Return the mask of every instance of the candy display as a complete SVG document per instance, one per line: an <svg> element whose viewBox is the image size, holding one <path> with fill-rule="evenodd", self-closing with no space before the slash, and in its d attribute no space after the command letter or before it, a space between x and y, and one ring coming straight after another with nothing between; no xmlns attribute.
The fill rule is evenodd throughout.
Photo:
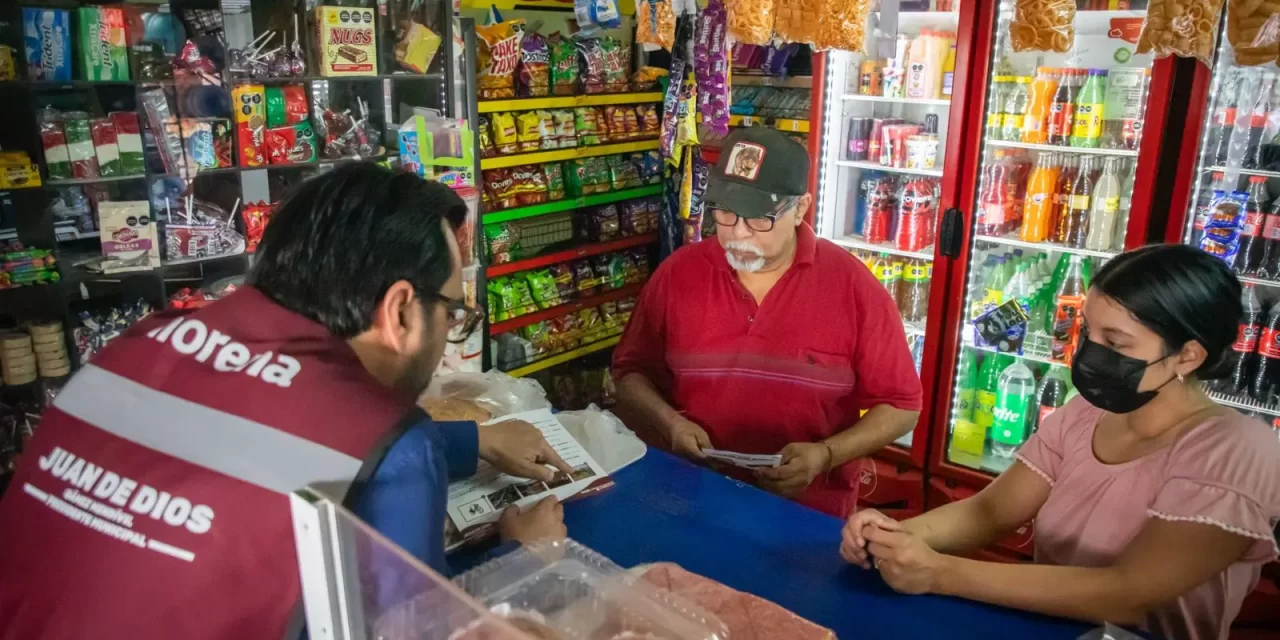
<svg viewBox="0 0 1280 640"><path fill-rule="evenodd" d="M477 78L479 97L483 99L515 98L515 72L521 57L521 44L524 34L524 20L518 19L484 26L476 27L478 55L479 60Z"/></svg>
<svg viewBox="0 0 1280 640"><path fill-rule="evenodd" d="M71 81L72 68L71 25L69 12L61 9L53 9L24 7L22 11L24 48L29 79L37 81Z"/></svg>
<svg viewBox="0 0 1280 640"><path fill-rule="evenodd" d="M153 310L150 304L141 299L133 303L96 312L81 312L79 316L80 326L74 329L73 334L80 365L86 364L109 343L135 324L150 314Z"/></svg>
<svg viewBox="0 0 1280 640"><path fill-rule="evenodd" d="M67 180L73 177L68 145L60 114L55 111L48 109L41 111L39 117L39 128L48 175L50 180Z"/></svg>
<svg viewBox="0 0 1280 640"><path fill-rule="evenodd" d="M579 107L572 110L565 109L489 114L481 117L479 131L482 157L507 154L652 139L659 137L661 124L656 104L614 105L603 107Z"/></svg>
<svg viewBox="0 0 1280 640"><path fill-rule="evenodd" d="M265 146L266 116L265 106L266 98L265 86L258 84L241 84L232 89L232 103L235 110L236 137L238 141L237 160L240 167L257 167L266 164Z"/></svg>
<svg viewBox="0 0 1280 640"><path fill-rule="evenodd" d="M265 144L267 157L269 164L285 164L314 162L317 156L315 134L310 122L302 122L297 124L267 129L265 136Z"/></svg>
<svg viewBox="0 0 1280 640"><path fill-rule="evenodd" d="M122 174L123 170L120 163L118 143L114 124L110 118L95 118L90 123L90 129L100 174L104 176L114 176Z"/></svg>
<svg viewBox="0 0 1280 640"><path fill-rule="evenodd" d="M160 266L159 244L155 224L151 217L149 203L145 201L105 201L98 204L100 224L100 236L103 258L101 265L102 271L106 274L154 269Z"/></svg>
<svg viewBox="0 0 1280 640"><path fill-rule="evenodd" d="M316 8L315 17L321 76L330 77L365 75L377 74L377 35L374 22L374 10L356 7L320 6Z"/></svg>
<svg viewBox="0 0 1280 640"><path fill-rule="evenodd" d="M282 45L272 47L277 31L269 30L260 35L243 48L231 48L228 52L228 67L233 76L258 78L277 77L300 77L306 75L307 66L300 38L298 16L294 15L294 37L292 43L288 42L287 34L281 33ZM362 38L362 32L343 32L343 36L350 36L354 39Z"/></svg>
<svg viewBox="0 0 1280 640"><path fill-rule="evenodd" d="M712 0L698 13L694 36L694 67L699 103L698 111L707 125L715 132L725 136L728 132L729 106L728 74L729 70L725 9L721 0Z"/></svg>
<svg viewBox="0 0 1280 640"><path fill-rule="evenodd" d="M245 239L235 229L234 220L239 204L238 199L230 214L214 204L188 197L176 211L172 209L166 212L167 220L164 230L164 258L167 263L179 263L240 254L246 250Z"/></svg>
<svg viewBox="0 0 1280 640"><path fill-rule="evenodd" d="M56 259L52 251L36 248L29 248L16 241L0 241L0 290L21 286L50 283L60 281L60 276L56 267Z"/></svg>
<svg viewBox="0 0 1280 640"><path fill-rule="evenodd" d="M251 253L255 251L262 238L263 234L277 203L258 202L246 204L241 210L245 231L245 251Z"/></svg>
<svg viewBox="0 0 1280 640"><path fill-rule="evenodd" d="M93 142L88 114L84 112L72 111L63 114L63 125L71 168L72 177L79 179L99 177L99 169Z"/></svg>
<svg viewBox="0 0 1280 640"><path fill-rule="evenodd" d="M124 10L119 7L97 6L93 7L82 7L77 10L76 31L77 46L82 80L130 80L130 72L126 50L127 39Z"/></svg>

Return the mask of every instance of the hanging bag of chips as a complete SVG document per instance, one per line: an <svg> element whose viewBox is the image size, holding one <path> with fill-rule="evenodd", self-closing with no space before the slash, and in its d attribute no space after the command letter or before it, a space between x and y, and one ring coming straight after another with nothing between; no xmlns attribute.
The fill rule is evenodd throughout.
<svg viewBox="0 0 1280 640"><path fill-rule="evenodd" d="M1138 41L1137 53L1153 53L1157 58L1172 55L1196 58L1207 64L1211 64L1218 18L1222 10L1222 0L1149 0L1148 14Z"/></svg>
<svg viewBox="0 0 1280 640"><path fill-rule="evenodd" d="M773 35L775 12L775 0L726 0L725 5L727 12L727 25L729 34L741 43L763 45L770 43Z"/></svg>
<svg viewBox="0 0 1280 640"><path fill-rule="evenodd" d="M869 6L868 0L824 0L817 17L817 33L812 44L817 50L835 49L851 51L862 51Z"/></svg>
<svg viewBox="0 0 1280 640"><path fill-rule="evenodd" d="M671 5L671 0L638 0L636 8L636 15L637 25L636 40L641 43L658 46L666 50L670 51L674 45L675 27L675 15Z"/></svg>
<svg viewBox="0 0 1280 640"><path fill-rule="evenodd" d="M515 74L520 58L524 19L515 19L504 22L494 7L489 14L492 24L476 27L479 68L477 81L479 88L479 98L485 99L515 98Z"/></svg>
<svg viewBox="0 0 1280 640"><path fill-rule="evenodd" d="M1249 66L1274 63L1280 53L1280 3L1275 0L1230 0L1227 5L1227 19L1226 36L1235 52L1235 60L1237 64Z"/></svg>
<svg viewBox="0 0 1280 640"><path fill-rule="evenodd" d="M774 30L776 37L788 43L797 43L814 44L818 37L819 20L823 10L824 0L776 0Z"/></svg>

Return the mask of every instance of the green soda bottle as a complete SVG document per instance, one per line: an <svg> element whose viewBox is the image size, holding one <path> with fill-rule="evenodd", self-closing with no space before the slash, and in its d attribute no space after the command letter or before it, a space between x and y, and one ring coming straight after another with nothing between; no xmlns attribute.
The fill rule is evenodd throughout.
<svg viewBox="0 0 1280 640"><path fill-rule="evenodd" d="M1087 78L1076 97L1072 133L1069 144L1073 147L1096 148L1101 144L1103 113L1105 106L1105 86L1107 71L1103 69L1089 69Z"/></svg>

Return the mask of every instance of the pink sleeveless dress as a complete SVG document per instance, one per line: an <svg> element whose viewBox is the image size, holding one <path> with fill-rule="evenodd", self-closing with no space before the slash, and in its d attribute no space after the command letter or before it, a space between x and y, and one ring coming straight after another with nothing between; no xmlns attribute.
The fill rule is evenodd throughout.
<svg viewBox="0 0 1280 640"><path fill-rule="evenodd" d="M1224 571L1148 617L1146 627L1153 637L1198 640L1225 640L1244 599L1257 583L1262 565L1280 555L1272 530L1280 516L1280 442L1274 429L1234 412L1225 417L1212 417L1186 432L1174 444L1136 460L1114 465L1101 463L1092 452L1092 435L1102 412L1078 396L1052 414L1015 457L1050 484L1051 490L1034 523L1037 563L1092 567L1106 566L1115 561L1149 518L1205 523L1255 540L1246 553Z"/></svg>

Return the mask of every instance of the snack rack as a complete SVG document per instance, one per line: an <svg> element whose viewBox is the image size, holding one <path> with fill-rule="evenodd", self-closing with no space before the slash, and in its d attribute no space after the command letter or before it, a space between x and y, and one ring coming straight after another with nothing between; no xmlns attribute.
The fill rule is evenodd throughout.
<svg viewBox="0 0 1280 640"><path fill-rule="evenodd" d="M496 368L514 376L537 376L549 390L562 375L558 366L594 355L592 362L604 362L608 351L618 343L636 297L656 262L657 219L662 191L657 122L663 95L657 85L613 84L586 94L584 82L561 89L512 92L477 101L480 181L487 202L480 217L479 239L487 285L482 293L487 312L485 369ZM504 18L526 21L526 35L550 39L567 27L568 5L541 3L527 7L522 4L514 11L503 10ZM622 48L630 47L631 17L624 16L623 28L605 30L602 36L616 38ZM532 133L525 120L540 115L547 119L541 136L515 141L516 123L522 137ZM600 269L606 261L613 265L612 278ZM623 129L623 112L636 124ZM601 182L597 170L608 166ZM623 71L629 79L634 67ZM617 265L624 265L618 278Z"/></svg>

